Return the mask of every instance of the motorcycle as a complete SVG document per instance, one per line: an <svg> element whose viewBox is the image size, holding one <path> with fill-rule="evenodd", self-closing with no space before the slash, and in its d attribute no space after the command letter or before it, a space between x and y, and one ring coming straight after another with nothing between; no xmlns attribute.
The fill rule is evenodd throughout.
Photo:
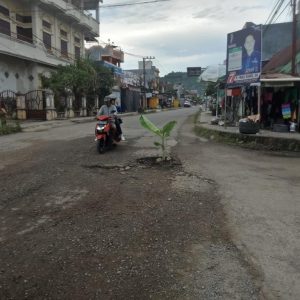
<svg viewBox="0 0 300 300"><path fill-rule="evenodd" d="M100 115L102 116L97 116L97 121L95 129L95 140L97 144L97 149L100 154L102 154L111 149L115 146L121 141L121 135L117 133L116 127L114 124L114 116Z"/></svg>

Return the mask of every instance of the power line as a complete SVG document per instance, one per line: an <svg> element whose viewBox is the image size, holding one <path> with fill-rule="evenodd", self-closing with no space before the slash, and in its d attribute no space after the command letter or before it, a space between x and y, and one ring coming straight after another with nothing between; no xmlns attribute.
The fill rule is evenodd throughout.
<svg viewBox="0 0 300 300"><path fill-rule="evenodd" d="M99 5L99 6L89 10L83 10L77 7L62 9L65 11L77 11L86 12L86 14L89 14L89 11L92 11L98 8L102 9L103 8L110 8L121 7L139 5L143 5L162 2L173 1L171 0L148 0L150 1L135 2L123 3L107 5ZM33 11L29 9L17 9L15 10L10 10L11 13L28 13Z"/></svg>
<svg viewBox="0 0 300 300"><path fill-rule="evenodd" d="M285 1L286 0L281 0L281 1L278 6L277 9L276 9L268 23L268 25L271 24L280 10L282 6Z"/></svg>
<svg viewBox="0 0 300 300"><path fill-rule="evenodd" d="M137 2L118 4L106 5L98 6L101 8L108 8L121 7L126 6L141 5L154 3L161 2L172 1L170 0L152 0L148 1Z"/></svg>
<svg viewBox="0 0 300 300"><path fill-rule="evenodd" d="M275 11L281 0L278 0L271 11L265 23L265 25L266 25L271 17Z"/></svg>
<svg viewBox="0 0 300 300"><path fill-rule="evenodd" d="M139 58L143 58L145 56L141 55L135 54L127 52L122 50L124 53L124 54L135 57ZM102 40L98 39L99 43L103 43L101 44L112 46L112 44L105 42Z"/></svg>
<svg viewBox="0 0 300 300"><path fill-rule="evenodd" d="M267 19L269 20L266 24L265 23L266 27L264 31L263 34L267 34L266 33L270 27L270 25L274 20L276 16L279 12L285 1L286 0L279 0L275 6L276 7L274 12L272 16L270 16L272 17ZM281 13L280 13L279 17L280 17ZM277 17L277 19L275 21L279 18ZM285 7L284 10L286 9ZM289 1L291 0L287 0Z"/></svg>
<svg viewBox="0 0 300 300"><path fill-rule="evenodd" d="M156 61L158 64L163 70L166 74L170 72L161 64L161 63L157 58Z"/></svg>
<svg viewBox="0 0 300 300"><path fill-rule="evenodd" d="M290 5L289 1L287 4L278 16L274 21L275 22L278 20L283 13Z"/></svg>

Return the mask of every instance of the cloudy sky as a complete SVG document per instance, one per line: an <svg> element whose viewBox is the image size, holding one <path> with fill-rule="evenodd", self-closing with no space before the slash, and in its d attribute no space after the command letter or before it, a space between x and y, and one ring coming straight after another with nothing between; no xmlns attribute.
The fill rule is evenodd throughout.
<svg viewBox="0 0 300 300"><path fill-rule="evenodd" d="M120 46L125 53L143 56L155 56L154 64L160 69L162 76L172 71L186 71L186 67L203 67L224 62L226 55L226 41L227 33L242 29L245 22L250 21L260 25L265 23L277 0L253 0L249 1L241 0L173 0L151 4L116 7L105 7L105 5L147 1L145 0L103 0L100 16L100 42L112 42L116 45ZM126 54L122 69L136 69L138 65L138 57ZM291 20L290 7L287 8L276 22L282 22Z"/></svg>

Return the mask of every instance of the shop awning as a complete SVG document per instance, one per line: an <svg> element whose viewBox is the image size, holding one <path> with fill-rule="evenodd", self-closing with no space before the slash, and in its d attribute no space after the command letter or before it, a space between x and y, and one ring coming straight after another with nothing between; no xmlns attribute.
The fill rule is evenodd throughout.
<svg viewBox="0 0 300 300"><path fill-rule="evenodd" d="M290 87L295 85L295 83L300 82L300 77L298 76L294 76L286 74L278 73L274 73L276 74L263 74L261 78L261 81L264 86L269 86L269 87L273 86L280 87L278 86L285 87Z"/></svg>

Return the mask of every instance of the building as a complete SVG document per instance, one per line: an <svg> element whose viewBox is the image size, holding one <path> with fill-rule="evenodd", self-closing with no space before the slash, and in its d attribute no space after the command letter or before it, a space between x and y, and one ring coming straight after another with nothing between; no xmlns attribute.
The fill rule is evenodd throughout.
<svg viewBox="0 0 300 300"><path fill-rule="evenodd" d="M138 69L130 70L126 70L133 73L134 73L139 76L141 84L141 86L144 86L144 72L145 74L145 88L154 91L152 90L157 90L159 87L159 74L160 72L158 68L154 66L152 60L147 60L149 61L139 61L138 64L139 68Z"/></svg>
<svg viewBox="0 0 300 300"><path fill-rule="evenodd" d="M96 62L96 63L109 69L113 72L115 80L115 84L112 90L111 96L114 96L116 99L116 103L121 107L121 91L122 81L124 74L120 64L124 62L124 53L121 48L116 46L112 44L108 44L104 47L97 45L93 46L87 49L86 50L86 54L88 58ZM100 104L101 106L103 98L107 95L101 95Z"/></svg>
<svg viewBox="0 0 300 300"><path fill-rule="evenodd" d="M9 90L24 94L41 88L41 79L42 75L46 76L59 65L65 65L71 63L85 54L84 41L90 41L99 36L99 3L103 0L0 0L0 93L5 90Z"/></svg>
<svg viewBox="0 0 300 300"><path fill-rule="evenodd" d="M121 49L121 48L114 45L109 44L104 47L97 45L91 47L87 49L86 50L86 56L90 59L94 61L99 62L99 64L111 69L116 77L124 75L123 74L123 72L121 68L121 63L125 62L124 61L124 53Z"/></svg>

